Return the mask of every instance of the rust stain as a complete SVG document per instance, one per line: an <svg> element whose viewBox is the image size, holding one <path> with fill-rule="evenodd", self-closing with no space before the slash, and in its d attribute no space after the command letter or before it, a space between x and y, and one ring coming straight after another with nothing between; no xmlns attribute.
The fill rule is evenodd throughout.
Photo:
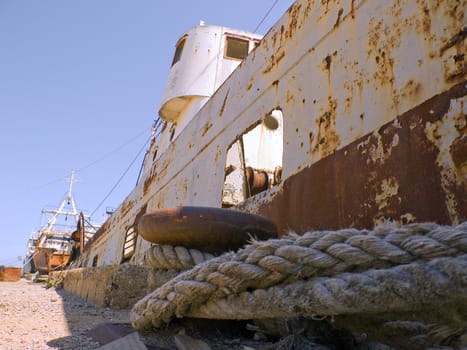
<svg viewBox="0 0 467 350"><path fill-rule="evenodd" d="M299 16L301 8L301 4L296 4L290 8L288 12L289 20L288 26L285 32L285 37L290 39L291 38L292 38L297 28L299 28Z"/></svg>
<svg viewBox="0 0 467 350"><path fill-rule="evenodd" d="M307 4L307 5L304 11L303 12L303 21L305 21L309 16L309 15L312 11L312 2L308 1Z"/></svg>
<svg viewBox="0 0 467 350"><path fill-rule="evenodd" d="M462 42L467 36L467 26L464 26L459 32L450 39L449 39L445 45L444 44L440 50L440 54L445 53L443 52L454 46Z"/></svg>
<svg viewBox="0 0 467 350"><path fill-rule="evenodd" d="M389 69L391 74L393 74L393 59L386 53L386 49L390 48L384 43L380 46L378 46L378 41L382 40L380 31L383 31L382 22L379 22L373 29L370 33L368 46L370 47L369 53L374 55L375 62L378 70L375 76L378 79L383 82L388 81L392 81L393 79L392 75L388 76L386 71Z"/></svg>
<svg viewBox="0 0 467 350"><path fill-rule="evenodd" d="M372 18L369 23L368 38L368 57L374 59L376 71L370 78L375 82L374 86L378 89L378 86L385 87L390 90L394 108L397 112L398 110L402 96L395 85L396 78L394 72L394 67L397 57L397 53L401 46L401 41L404 31L431 31L431 23L430 10L425 7L427 5L418 3L419 8L410 16L406 18L401 22L395 21L392 23L388 23ZM419 82L408 79L402 93L409 97L415 96L421 91L422 87ZM395 2L390 9L390 15L396 18L402 16L403 10L400 2ZM423 44L431 47L430 41L436 40L427 33L421 34L429 41ZM417 62L420 64L425 58L418 58ZM434 52L429 55L435 56ZM421 11L422 16L418 15Z"/></svg>
<svg viewBox="0 0 467 350"><path fill-rule="evenodd" d="M201 132L201 136L204 137L209 130L210 130L213 125L212 122L207 122L203 127L202 131Z"/></svg>
<svg viewBox="0 0 467 350"><path fill-rule="evenodd" d="M355 19L355 0L351 0L350 7L350 14L352 19Z"/></svg>
<svg viewBox="0 0 467 350"><path fill-rule="evenodd" d="M302 93L302 89L299 88L297 89L295 84L296 78L295 76L291 76L289 80L286 85L288 87L285 94L285 100L287 105L294 105L295 103L296 97L299 98L299 97Z"/></svg>
<svg viewBox="0 0 467 350"><path fill-rule="evenodd" d="M429 10L427 3L423 3L421 4L422 8L420 12L422 15L421 17L417 19L416 26L416 28L423 33L428 34L432 33L431 32L431 23L430 8ZM429 35L425 35L425 37L429 37Z"/></svg>
<svg viewBox="0 0 467 350"><path fill-rule="evenodd" d="M414 78L409 78L405 83L401 89L400 93L401 97L416 97L420 92L422 88L421 84L413 79Z"/></svg>
<svg viewBox="0 0 467 350"><path fill-rule="evenodd" d="M452 159L456 167L457 168L462 169L462 168L467 166L467 137L465 133L467 132L463 131L464 135L459 138L456 138L453 142L450 147L450 151Z"/></svg>
<svg viewBox="0 0 467 350"><path fill-rule="evenodd" d="M338 16L335 23L333 27L334 29L338 27L340 22L342 18L341 18L343 14L344 11L343 8L340 8L338 12Z"/></svg>
<svg viewBox="0 0 467 350"><path fill-rule="evenodd" d="M287 13L288 17L288 21L287 28L282 25L279 31L277 31L271 34L271 42L274 48L275 53L270 56L267 63L265 67L262 71L263 74L268 74L276 66L282 61L286 54L285 50L283 46L286 39L290 39L294 34L296 30L300 27L299 19L301 6L300 4L293 4L289 9Z"/></svg>
<svg viewBox="0 0 467 350"><path fill-rule="evenodd" d="M283 50L279 52L278 53L275 63L277 65L285 56L285 51Z"/></svg>
<svg viewBox="0 0 467 350"><path fill-rule="evenodd" d="M151 187L158 175L158 169L160 168L159 163L160 165L160 159L162 158L160 158L154 162L153 167L150 172L149 176L146 177L144 181L143 188L143 195L146 195L149 191Z"/></svg>
<svg viewBox="0 0 467 350"><path fill-rule="evenodd" d="M282 234L289 230L301 232L312 229L338 229L347 227L372 228L377 223L387 220L403 223L418 221L432 221L441 224L451 225L467 220L467 174L465 141L467 126L466 115L467 83L463 82L415 107L372 133L335 152L283 181L280 190L266 201L254 202L254 197L243 204L243 208L256 207L256 213L273 218ZM310 134L310 139L317 139Z"/></svg>
<svg viewBox="0 0 467 350"><path fill-rule="evenodd" d="M274 32L271 38L272 44L275 47L278 40L278 36L280 35L279 32ZM281 28L281 31L285 30L284 29L283 25Z"/></svg>
<svg viewBox="0 0 467 350"><path fill-rule="evenodd" d="M20 267L12 267L0 265L0 281L7 282L15 282L21 280L22 270Z"/></svg>
<svg viewBox="0 0 467 350"><path fill-rule="evenodd" d="M295 100L294 93L289 90L287 90L286 93L286 104L291 104L295 102Z"/></svg>
<svg viewBox="0 0 467 350"><path fill-rule="evenodd" d="M253 85L254 81L254 77L252 76L251 76L246 87L246 90L249 91L250 91ZM225 104L225 99L224 102Z"/></svg>
<svg viewBox="0 0 467 350"><path fill-rule="evenodd" d="M466 74L467 70L467 58L465 54L467 51L467 38L464 37L463 39L457 42L442 53L442 60L444 73L446 82L452 81L458 78L462 78Z"/></svg>
<svg viewBox="0 0 467 350"><path fill-rule="evenodd" d="M265 51L269 51L268 40L262 40L260 41L260 45L264 50Z"/></svg>
<svg viewBox="0 0 467 350"><path fill-rule="evenodd" d="M228 89L225 95L221 108L219 112L219 116L220 118L223 114L227 103L227 99L230 91L230 89Z"/></svg>
<svg viewBox="0 0 467 350"><path fill-rule="evenodd" d="M331 55L327 55L323 61L323 69L329 71L330 71L332 59Z"/></svg>
<svg viewBox="0 0 467 350"><path fill-rule="evenodd" d="M337 99L333 98L330 95L328 98L328 104L327 108L316 121L316 126L317 134L315 140L315 144L311 145L312 153L319 153L320 157L324 157L332 153L338 147L340 143L340 139L339 135L336 131L336 123L337 113L336 115L337 107Z"/></svg>
<svg viewBox="0 0 467 350"><path fill-rule="evenodd" d="M162 156L155 161L149 175L146 178L143 185L143 196L147 195L151 190L154 185L160 180L158 179L164 178L167 174L168 167L171 162L173 158L174 147L172 143L166 151L165 156Z"/></svg>
<svg viewBox="0 0 467 350"><path fill-rule="evenodd" d="M214 164L217 164L219 160L219 159L223 154L222 150L221 150L220 146L217 146L216 149L216 151L214 159Z"/></svg>
<svg viewBox="0 0 467 350"><path fill-rule="evenodd" d="M130 212L134 205L134 202L128 199L125 199L121 205L120 208L119 213L119 217L124 217Z"/></svg>
<svg viewBox="0 0 467 350"><path fill-rule="evenodd" d="M329 4L330 0L321 0L321 9L323 9L323 13L320 15L319 20L320 20L325 17L326 17L327 13L328 15L329 9Z"/></svg>
<svg viewBox="0 0 467 350"><path fill-rule="evenodd" d="M285 53L284 49L280 48L277 52L269 57L268 63L261 73L266 74L267 74L272 71L274 67L278 65L281 60L285 57Z"/></svg>
<svg viewBox="0 0 467 350"><path fill-rule="evenodd" d="M176 205L182 205L187 202L186 201L188 196L188 180L186 179L180 179L177 184L176 187L175 197Z"/></svg>

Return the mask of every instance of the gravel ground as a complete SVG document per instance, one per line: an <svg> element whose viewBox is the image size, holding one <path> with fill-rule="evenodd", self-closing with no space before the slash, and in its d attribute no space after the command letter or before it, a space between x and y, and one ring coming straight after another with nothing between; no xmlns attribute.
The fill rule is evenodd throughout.
<svg viewBox="0 0 467 350"><path fill-rule="evenodd" d="M35 283L22 279L17 282L0 282L0 350L35 349L61 349L65 350L86 349L95 349L102 346L86 335L90 330L105 323L120 324L130 327L129 314L130 310L117 310L106 308L97 308L74 296L67 293L62 289L46 288L45 283ZM266 349L269 342L244 336L235 330L231 323L218 320L214 322L207 320L188 320L182 319L173 321L169 327L147 333L139 333L141 339L149 349L200 349L223 350ZM176 346L175 338L182 340L178 335L187 336L182 347ZM205 344L201 347L194 343L202 340ZM328 349L326 346L318 349Z"/></svg>
<svg viewBox="0 0 467 350"><path fill-rule="evenodd" d="M0 282L0 350L35 349L94 349L100 346L84 334L102 322L129 323L129 310L114 310L106 308L97 308L74 296L70 295L59 289L51 288L47 289L43 283L35 283L22 279L17 282Z"/></svg>
<svg viewBox="0 0 467 350"><path fill-rule="evenodd" d="M76 350L95 349L102 346L87 336L89 330L105 323L120 324L130 328L129 314L131 310L119 310L95 307L79 298L67 293L63 289L47 288L45 283L34 283L24 279L17 282L0 282L0 350L37 349L51 349ZM226 337L219 333L219 328L222 328L222 321L215 321L216 329L208 326L210 321L196 320L197 327L193 327L192 321L176 320L169 327L148 333L140 333L140 338L149 349L177 349L174 339L178 333L190 335L188 342L184 349L191 349L190 341L196 341L192 336L198 339L203 339L208 343L211 350L226 349L258 349L260 344L268 343L246 339ZM208 334L200 334L199 324L203 330L207 330Z"/></svg>
<svg viewBox="0 0 467 350"><path fill-rule="evenodd" d="M87 335L89 331L99 325L108 324L116 324L131 329L129 318L130 310L117 310L106 308L97 308L74 296L67 293L62 289L49 288L43 283L33 283L24 279L17 282L0 282L0 350L35 349L51 349L76 350L95 349L102 346ZM315 344L303 345L306 340L292 336L281 340L274 344L263 338L245 334L246 325L229 321L181 319L172 321L170 326L147 333L139 333L139 339L147 346L148 350L185 349L235 350L298 349L337 349L333 346L329 347ZM386 346L367 346L351 347L360 350L366 349L389 350ZM348 342L343 338L338 343ZM291 341L302 346L293 346ZM183 346L175 344L182 341ZM196 343L202 341L203 347Z"/></svg>

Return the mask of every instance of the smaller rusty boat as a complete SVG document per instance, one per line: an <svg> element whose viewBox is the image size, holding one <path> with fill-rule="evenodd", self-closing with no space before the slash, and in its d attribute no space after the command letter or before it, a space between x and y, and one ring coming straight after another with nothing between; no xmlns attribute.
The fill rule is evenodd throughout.
<svg viewBox="0 0 467 350"><path fill-rule="evenodd" d="M38 230L38 234L36 238L31 238L28 243L35 242L34 247L29 247L31 251L29 260L24 263L29 272L37 272L45 274L58 269L62 269L70 263L73 259L79 255L80 247L83 241L89 239L93 234L97 228L93 225L88 225L87 229L76 231L78 224L84 222L84 215L77 210L74 198L72 192L72 188L74 180L74 171L72 171L69 181L69 189L57 209L43 209L42 214L48 216L46 223ZM69 216L72 220L67 220Z"/></svg>

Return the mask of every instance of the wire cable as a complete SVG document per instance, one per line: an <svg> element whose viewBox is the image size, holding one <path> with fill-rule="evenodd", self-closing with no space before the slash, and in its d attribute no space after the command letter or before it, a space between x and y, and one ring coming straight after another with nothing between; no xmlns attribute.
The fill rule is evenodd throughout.
<svg viewBox="0 0 467 350"><path fill-rule="evenodd" d="M272 10L275 6L277 4L278 0L275 0L275 1L267 12L264 16L260 22L254 30L253 32L256 33L259 28L263 23Z"/></svg>
<svg viewBox="0 0 467 350"><path fill-rule="evenodd" d="M29 190L25 190L26 193L37 191L48 186L59 182L63 182L64 181L64 177L60 178L58 178L49 182L46 183L30 189Z"/></svg>
<svg viewBox="0 0 467 350"><path fill-rule="evenodd" d="M90 163L76 170L76 172L79 172L84 170L96 164L110 156L119 151L126 146L138 138L149 130L150 130L150 128L146 128L135 136L113 150L105 154L101 157Z"/></svg>
<svg viewBox="0 0 467 350"><path fill-rule="evenodd" d="M98 163L119 151L140 137L150 129L151 128L145 128L144 130L140 132L135 136L130 139L116 148L90 163L82 167L75 171L75 173L77 173L82 171ZM26 190L26 193L37 191L44 188L56 183L61 182L63 182L65 177L65 176L51 181L33 188Z"/></svg>
<svg viewBox="0 0 467 350"><path fill-rule="evenodd" d="M150 140L150 138L149 137L143 146L139 151L133 160L120 177L116 183L109 192L90 215L92 217L110 195L115 189L121 181L126 174L130 169L138 158L139 156L145 149Z"/></svg>

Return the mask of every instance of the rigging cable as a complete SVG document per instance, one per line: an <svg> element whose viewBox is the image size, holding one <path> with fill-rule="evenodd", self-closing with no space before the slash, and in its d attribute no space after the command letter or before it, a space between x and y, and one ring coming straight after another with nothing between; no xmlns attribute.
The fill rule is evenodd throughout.
<svg viewBox="0 0 467 350"><path fill-rule="evenodd" d="M133 160L124 172L120 177L116 183L109 192L90 215L92 217L101 206L114 190L118 185L126 174L130 169L135 162L146 147L150 140L150 138L149 137L143 146L139 151Z"/></svg>
<svg viewBox="0 0 467 350"><path fill-rule="evenodd" d="M150 128L146 128L135 136L123 144L119 146L113 150L105 154L101 157L94 161L76 170L76 172L79 172L84 170L101 161L119 151L126 146L132 142L137 139L142 135L147 132Z"/></svg>
<svg viewBox="0 0 467 350"><path fill-rule="evenodd" d="M256 33L259 28L263 23L269 14L275 6L277 4L278 0L275 0L275 1L267 12L264 16L260 22L254 30L253 32Z"/></svg>
<svg viewBox="0 0 467 350"><path fill-rule="evenodd" d="M88 227L89 225L92 229L96 230L100 227L97 227L89 220L85 218L84 217L84 222L88 224Z"/></svg>
<svg viewBox="0 0 467 350"><path fill-rule="evenodd" d="M26 189L26 193L33 192L33 191L37 191L48 186L59 182L63 182L64 178L62 177L63 178L58 178L47 183L41 185L37 187L27 190Z"/></svg>
<svg viewBox="0 0 467 350"><path fill-rule="evenodd" d="M119 151L148 131L151 128L145 128L145 129L132 138L127 141L113 150L105 154L101 157L75 171L75 173L81 172L82 171L100 162L110 156ZM63 182L64 178L63 176L62 178L58 178L34 188L25 191L28 192L26 193L39 190L48 186L59 182Z"/></svg>
<svg viewBox="0 0 467 350"><path fill-rule="evenodd" d="M145 156L144 158L143 156L143 161L140 167L140 169L137 177L136 184L137 185L139 183L141 176L143 172L144 167L146 158L147 153L148 155L149 150L147 150Z"/></svg>

